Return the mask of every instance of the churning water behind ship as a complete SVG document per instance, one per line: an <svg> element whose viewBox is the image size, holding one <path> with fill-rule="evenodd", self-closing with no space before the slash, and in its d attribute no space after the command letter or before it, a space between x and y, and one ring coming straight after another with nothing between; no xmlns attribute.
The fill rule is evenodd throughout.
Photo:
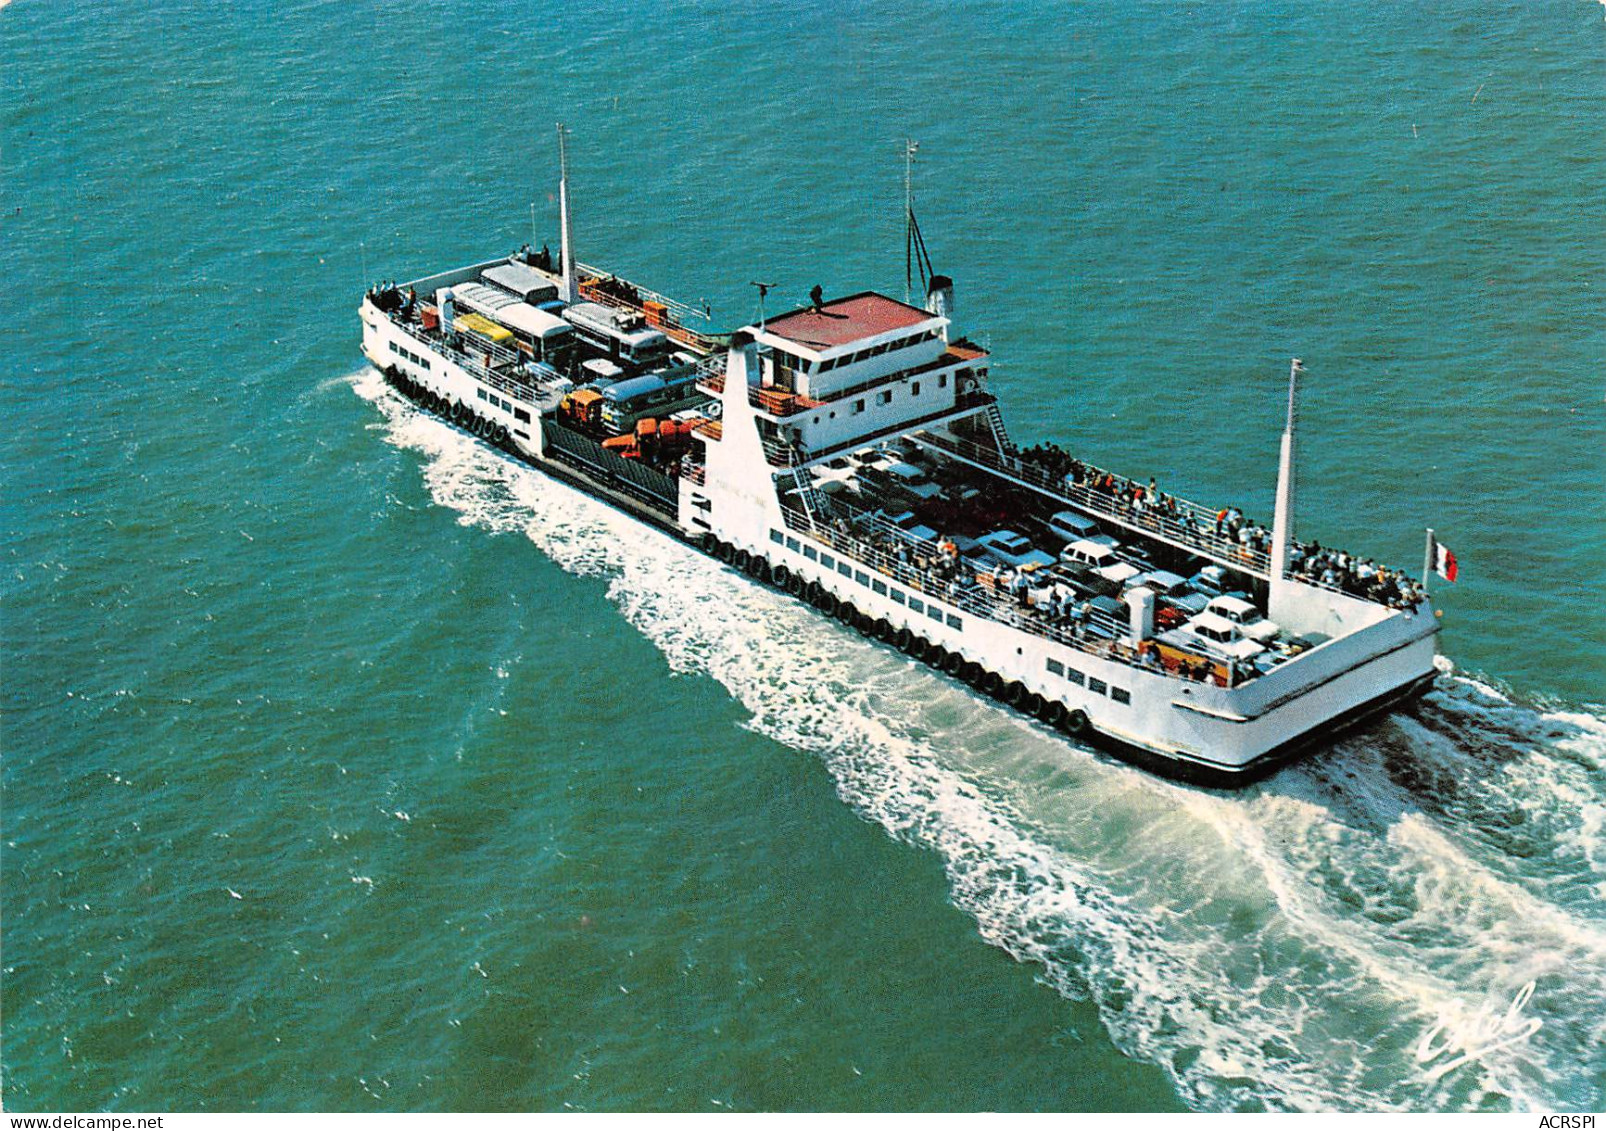
<svg viewBox="0 0 1606 1131"><path fill-rule="evenodd" d="M981 702L967 689L859 636L541 475L512 466L465 436L402 405L370 371L355 386L382 409L393 441L420 452L431 497L483 531L521 534L565 570L606 579L608 597L681 671L712 675L740 702L753 729L822 758L843 801L899 839L937 853L958 903L988 942L1040 968L1043 980L1065 996L1091 1000L1109 1036L1124 1053L1165 1066L1185 1100L1201 1108L1474 1107L1506 1102L1549 1108L1599 1087L1597 1067L1580 1054L1606 1042L1606 787L1606 718L1523 705L1476 678L1450 673L1424 703L1241 795L1189 790L1069 747L1055 734Z"/></svg>

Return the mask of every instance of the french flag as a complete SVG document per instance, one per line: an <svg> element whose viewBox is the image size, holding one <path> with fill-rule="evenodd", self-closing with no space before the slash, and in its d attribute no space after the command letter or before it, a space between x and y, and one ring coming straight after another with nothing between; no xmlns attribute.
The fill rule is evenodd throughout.
<svg viewBox="0 0 1606 1131"><path fill-rule="evenodd" d="M1458 574L1458 565L1456 557L1452 551L1446 546L1434 539L1433 546L1433 554L1434 570L1439 576L1452 583L1456 581Z"/></svg>

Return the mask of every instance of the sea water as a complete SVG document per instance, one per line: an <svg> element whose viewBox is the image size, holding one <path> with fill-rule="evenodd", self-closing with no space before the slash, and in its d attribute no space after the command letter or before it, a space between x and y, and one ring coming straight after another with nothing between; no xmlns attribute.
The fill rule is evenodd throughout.
<svg viewBox="0 0 1606 1131"><path fill-rule="evenodd" d="M5 544L1 875L4 1103L11 1109L1594 1108L1606 1101L1606 664L1603 428L1606 29L1600 4L1254 5L574 7L294 4L93 5L20 0L0 10ZM1463 563L1457 585L1435 582L1447 671L1425 700L1238 794L1178 787L1079 748L405 406L361 360L355 310L364 288L555 240L555 121L569 124L579 256L742 323L756 316L751 278L772 282L771 312L824 289L904 291L902 141L917 138L916 205L938 269L955 277L960 327L994 351L993 382L1018 441L1049 440L1180 494L1269 516L1288 357L1302 356L1300 534L1415 569L1429 524Z"/></svg>

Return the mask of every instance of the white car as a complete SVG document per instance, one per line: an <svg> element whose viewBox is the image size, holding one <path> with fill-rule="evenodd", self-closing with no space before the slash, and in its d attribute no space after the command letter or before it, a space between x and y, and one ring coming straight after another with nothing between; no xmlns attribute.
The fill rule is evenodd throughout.
<svg viewBox="0 0 1606 1131"><path fill-rule="evenodd" d="M1144 573L1138 566L1126 561L1116 561L1108 565L1103 566L1095 570L1098 575L1118 584L1125 586L1135 578L1139 577Z"/></svg>
<svg viewBox="0 0 1606 1131"><path fill-rule="evenodd" d="M1010 530L998 530L983 535L978 541L982 548L992 556L1011 566L1018 567L1033 566L1039 568L1047 568L1055 565L1055 559L1048 554L1035 548L1029 538Z"/></svg>
<svg viewBox="0 0 1606 1131"><path fill-rule="evenodd" d="M1246 638L1265 644L1280 634L1280 626L1262 616L1257 608L1248 601L1232 596L1220 596L1211 600L1206 609L1206 613L1215 615L1235 625Z"/></svg>
<svg viewBox="0 0 1606 1131"><path fill-rule="evenodd" d="M1083 539L1066 546L1061 552L1060 557L1062 561L1083 565L1095 570L1114 564L1117 560L1116 551L1118 547L1113 541L1087 539Z"/></svg>
<svg viewBox="0 0 1606 1131"><path fill-rule="evenodd" d="M1177 633L1187 636L1191 636L1201 643L1205 650L1226 658L1241 661L1249 661L1266 651L1263 645L1244 636L1241 632L1238 625L1216 614L1207 611L1187 621Z"/></svg>

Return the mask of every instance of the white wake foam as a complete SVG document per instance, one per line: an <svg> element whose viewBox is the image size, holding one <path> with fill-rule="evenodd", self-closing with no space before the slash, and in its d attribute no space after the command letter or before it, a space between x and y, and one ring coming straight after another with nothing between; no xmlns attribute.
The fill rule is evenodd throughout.
<svg viewBox="0 0 1606 1131"><path fill-rule="evenodd" d="M384 415L390 442L420 452L429 494L468 525L523 535L567 571L609 577L609 597L680 671L710 674L748 710L753 729L820 757L845 802L899 839L937 852L948 874L954 902L974 917L983 938L1040 969L1061 994L1091 1000L1117 1048L1162 1066L1194 1108L1588 1108L1600 1105L1606 1009L1606 936L1599 897L1606 722L1589 713L1534 711L1467 677L1449 677L1416 717L1403 715L1243 794L1220 795L1178 787L1083 752L673 541L409 408L368 370L354 384ZM1529 980L1537 987L1521 1019L1540 1030L1436 1076L1458 1053L1420 1042L1435 1024L1473 1051L1491 1043L1491 1023ZM1506 842L1485 835L1480 822L1493 813L1516 830Z"/></svg>

